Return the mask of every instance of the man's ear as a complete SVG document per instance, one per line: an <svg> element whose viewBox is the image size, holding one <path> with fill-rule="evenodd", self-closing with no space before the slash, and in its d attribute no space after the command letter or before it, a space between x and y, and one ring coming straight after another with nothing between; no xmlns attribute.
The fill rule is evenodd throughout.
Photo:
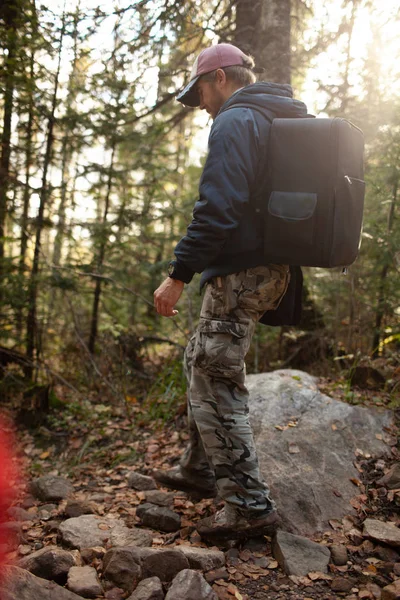
<svg viewBox="0 0 400 600"><path fill-rule="evenodd" d="M225 84L227 80L225 71L223 69L219 68L218 70L217 68L215 79L216 83L224 85Z"/></svg>

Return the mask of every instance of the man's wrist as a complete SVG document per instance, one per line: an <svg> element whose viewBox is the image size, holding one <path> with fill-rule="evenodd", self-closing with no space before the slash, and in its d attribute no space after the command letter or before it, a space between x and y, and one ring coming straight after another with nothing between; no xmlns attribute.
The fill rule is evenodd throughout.
<svg viewBox="0 0 400 600"><path fill-rule="evenodd" d="M168 271L168 275L171 279L178 280L184 283L190 283L194 275L193 271L178 261L174 260L169 263Z"/></svg>

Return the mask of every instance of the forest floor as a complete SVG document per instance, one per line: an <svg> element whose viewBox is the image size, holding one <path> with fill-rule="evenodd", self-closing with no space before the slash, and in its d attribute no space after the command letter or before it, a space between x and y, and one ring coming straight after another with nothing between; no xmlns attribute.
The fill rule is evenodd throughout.
<svg viewBox="0 0 400 600"><path fill-rule="evenodd" d="M177 463L187 441L185 410L183 397L167 414L163 410L163 400L151 410L132 397L124 407L91 401L84 404L72 401L52 409L46 421L33 432L21 427L16 430L18 459L24 474L18 487L18 504L31 512L34 520L23 525L24 541L8 558L14 560L46 545L57 543L57 533L49 530L45 521L34 517L41 505L28 494L28 480L47 474L67 476L74 485L76 498L84 500L94 493L103 495L104 501L97 504L96 512L100 515L120 516L129 525L137 525L136 507L145 500L145 493L128 488L127 477L133 470L149 476L154 468L168 468ZM335 599L381 598L382 589L400 577L399 553L389 548L387 552L356 533L367 517L399 523L400 490L388 490L377 485L376 457L360 455L355 458L360 477L355 483L355 494L352 504L356 513L340 521L331 521L329 530L314 538L325 545L340 544L347 546L348 560L344 566L330 565L328 574L316 572L303 577L287 576L272 556L269 538L258 539L236 546L238 552L227 565L228 578L216 580L212 585L220 600L266 600L278 598L331 600ZM219 507L213 499L197 501L176 493L173 509L182 516L182 529L175 534L157 533L152 545L160 548L183 542L206 548L194 528L195 521L210 514ZM388 406L392 399L385 393L360 391L352 390L351 403ZM337 399L349 401L347 384L320 378L320 390ZM381 458L381 475L400 458L399 439L392 444L390 457ZM50 519L63 519L66 501L61 501ZM11 406L8 414L12 419L14 412Z"/></svg>

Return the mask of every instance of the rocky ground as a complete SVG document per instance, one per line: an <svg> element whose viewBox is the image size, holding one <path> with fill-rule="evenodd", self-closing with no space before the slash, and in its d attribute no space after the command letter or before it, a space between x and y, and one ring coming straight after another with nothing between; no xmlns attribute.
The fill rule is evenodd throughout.
<svg viewBox="0 0 400 600"><path fill-rule="evenodd" d="M393 600L400 597L400 455L392 429L390 450L382 458L355 451L354 462L359 476L351 479L354 486L353 513L341 519L332 519L327 530L308 538L281 531L273 538L254 539L217 548L204 544L195 529L195 522L219 508L218 500L189 497L183 493L158 489L151 475L151 468L168 467L176 462L186 442L186 434L179 411L175 420L153 432L158 423L148 421L138 410L133 431L131 414L128 419L122 411L96 405L90 416L73 414L43 427L34 435L25 430L18 432L18 460L27 475L18 484L18 497L8 512L8 537L6 577L0 588L6 600L78 600L82 598L117 600L264 600L275 599L332 600L336 598Z"/></svg>

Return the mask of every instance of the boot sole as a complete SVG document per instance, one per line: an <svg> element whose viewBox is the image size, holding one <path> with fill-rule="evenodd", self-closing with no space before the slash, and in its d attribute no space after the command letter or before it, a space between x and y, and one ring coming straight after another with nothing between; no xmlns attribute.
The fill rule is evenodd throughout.
<svg viewBox="0 0 400 600"><path fill-rule="evenodd" d="M170 479L166 477L158 476L154 475L154 478L158 484L173 490L183 491L189 494L194 495L201 495L202 498L211 498L217 496L217 492L216 488L204 488L196 485L189 482L178 482L174 480Z"/></svg>

